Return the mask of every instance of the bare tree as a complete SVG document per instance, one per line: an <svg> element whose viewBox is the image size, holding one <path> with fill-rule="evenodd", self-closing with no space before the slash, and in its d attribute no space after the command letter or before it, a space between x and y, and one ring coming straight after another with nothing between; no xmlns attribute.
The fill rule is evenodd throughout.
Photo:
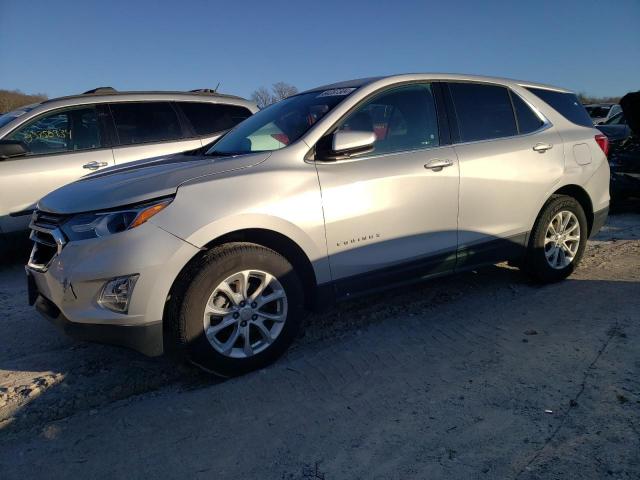
<svg viewBox="0 0 640 480"><path fill-rule="evenodd" d="M271 91L265 87L260 87L254 91L251 97L261 109L299 92L295 86L282 82L278 82L273 85Z"/></svg>
<svg viewBox="0 0 640 480"><path fill-rule="evenodd" d="M580 102L585 105L587 104L610 103L619 103L621 97L597 97L588 95L584 93L579 93L578 96Z"/></svg>
<svg viewBox="0 0 640 480"><path fill-rule="evenodd" d="M283 82L276 82L272 87L273 94L276 100L279 101L295 94L298 93L298 89L294 86Z"/></svg>
<svg viewBox="0 0 640 480"><path fill-rule="evenodd" d="M264 87L260 87L253 92L251 98L257 105L261 109L271 104L274 103L272 96L268 89Z"/></svg>
<svg viewBox="0 0 640 480"><path fill-rule="evenodd" d="M25 105L41 102L47 99L47 96L43 94L27 95L18 90L8 91L10 90L0 90L0 113L5 113Z"/></svg>

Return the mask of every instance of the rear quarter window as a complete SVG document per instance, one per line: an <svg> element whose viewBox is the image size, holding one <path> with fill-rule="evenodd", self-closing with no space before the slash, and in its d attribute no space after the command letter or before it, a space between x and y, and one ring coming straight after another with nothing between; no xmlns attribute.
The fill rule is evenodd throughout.
<svg viewBox="0 0 640 480"><path fill-rule="evenodd" d="M560 92L550 90L535 88L526 88L532 93L548 104L569 121L578 125L589 127L593 127L593 122L585 108L579 101L576 95L572 93Z"/></svg>

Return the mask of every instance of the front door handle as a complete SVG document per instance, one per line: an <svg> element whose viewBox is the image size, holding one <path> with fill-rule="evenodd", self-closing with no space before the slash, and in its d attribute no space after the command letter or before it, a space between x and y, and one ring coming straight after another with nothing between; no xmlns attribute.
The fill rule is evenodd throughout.
<svg viewBox="0 0 640 480"><path fill-rule="evenodd" d="M433 159L423 166L427 169L429 169L438 172L442 170L443 168L448 167L453 165L453 161L448 159Z"/></svg>
<svg viewBox="0 0 640 480"><path fill-rule="evenodd" d="M99 168L108 166L108 162L103 162L93 161L83 165L83 168L92 170L96 170Z"/></svg>
<svg viewBox="0 0 640 480"><path fill-rule="evenodd" d="M543 153L552 148L553 148L553 145L551 144L537 143L531 148L535 151L539 153Z"/></svg>

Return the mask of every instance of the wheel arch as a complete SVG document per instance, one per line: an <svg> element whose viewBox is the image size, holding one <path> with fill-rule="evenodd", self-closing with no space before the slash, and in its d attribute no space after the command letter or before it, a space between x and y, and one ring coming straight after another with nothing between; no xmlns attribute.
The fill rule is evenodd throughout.
<svg viewBox="0 0 640 480"><path fill-rule="evenodd" d="M580 204L584 211L587 219L588 229L588 234L590 235L593 227L594 217L593 205L590 196L586 190L578 185L574 184L568 184L554 191L552 195L565 195L573 198Z"/></svg>
<svg viewBox="0 0 640 480"><path fill-rule="evenodd" d="M246 228L225 233L211 240L202 247L200 252L193 257L181 270L174 280L170 289L168 299L179 293L177 289L183 284L184 277L189 274L197 263L202 261L209 250L226 244L242 242L257 244L275 251L287 259L300 275L305 295L305 308L312 310L319 308L323 301L327 300L325 291L319 289L313 264L303 249L294 240L279 232L263 228ZM174 306L176 302L167 301L165 305L163 320L167 318L170 309Z"/></svg>

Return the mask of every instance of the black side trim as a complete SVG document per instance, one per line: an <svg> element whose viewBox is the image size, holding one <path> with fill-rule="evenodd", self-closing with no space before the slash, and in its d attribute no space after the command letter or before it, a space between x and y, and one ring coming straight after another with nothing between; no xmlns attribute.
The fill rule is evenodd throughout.
<svg viewBox="0 0 640 480"><path fill-rule="evenodd" d="M497 238L487 241L482 241L461 247L458 250L456 270L464 270L476 266L494 264L503 261L520 259L526 251L528 232L524 232L510 237L502 238Z"/></svg>
<svg viewBox="0 0 640 480"><path fill-rule="evenodd" d="M87 341L121 346L133 349L148 356L157 356L163 354L162 325L161 321L142 326L130 326L95 324L80 324L69 321L52 302L39 294L35 302L36 310L68 335L80 341Z"/></svg>
<svg viewBox="0 0 640 480"><path fill-rule="evenodd" d="M591 238L597 234L606 222L608 216L609 208L610 207L606 207L594 213L593 223L589 238Z"/></svg>
<svg viewBox="0 0 640 480"><path fill-rule="evenodd" d="M414 283L421 280L452 272L455 268L456 258L455 250L431 256L376 270L352 276L335 281L336 298L339 300L384 290L391 287Z"/></svg>
<svg viewBox="0 0 640 480"><path fill-rule="evenodd" d="M333 284L336 300L342 300L372 293L403 285L410 284L479 266L493 264L509 260L519 260L526 252L526 248L529 231L506 238L496 238L482 241L460 248L456 251L448 251L431 256L404 262L400 264L336 280Z"/></svg>

